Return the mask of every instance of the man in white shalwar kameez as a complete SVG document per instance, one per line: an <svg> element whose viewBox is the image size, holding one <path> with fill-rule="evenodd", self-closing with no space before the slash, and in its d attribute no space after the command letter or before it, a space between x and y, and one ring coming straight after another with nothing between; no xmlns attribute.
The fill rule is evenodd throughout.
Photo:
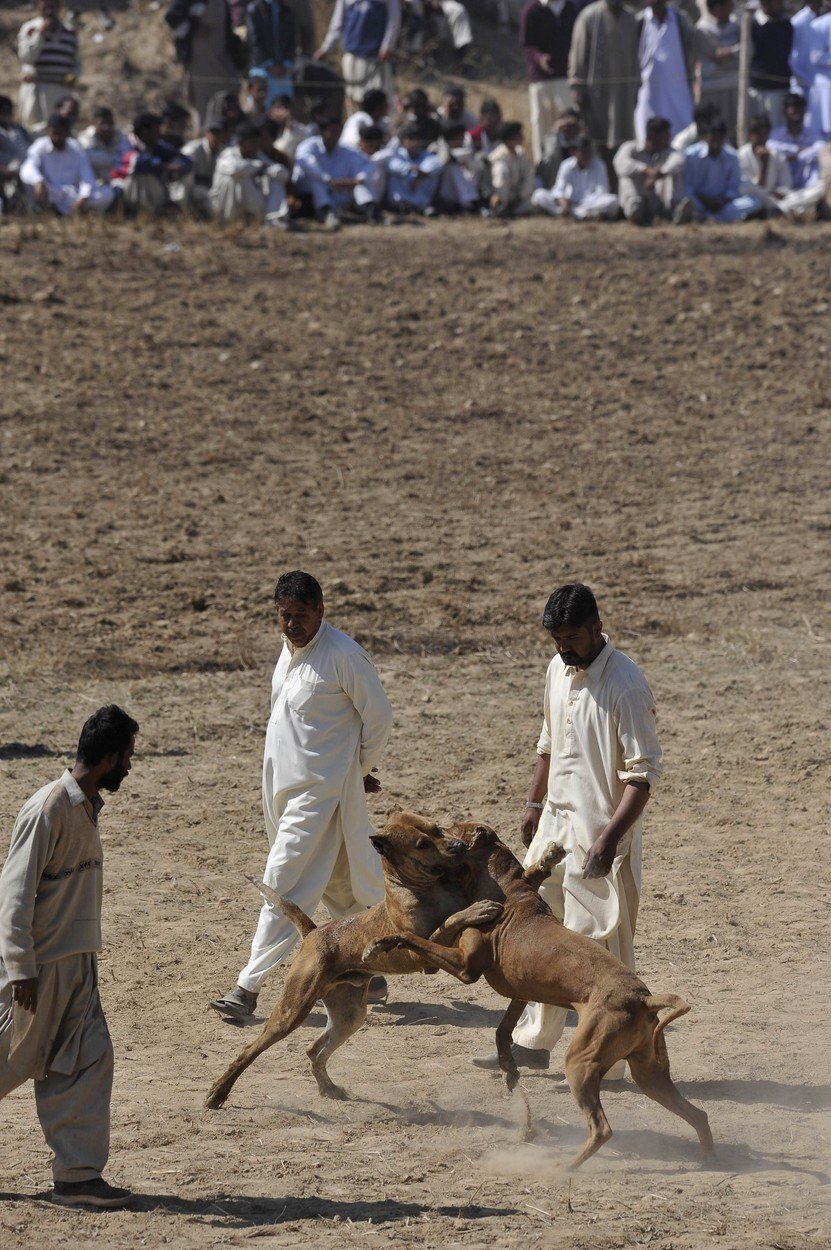
<svg viewBox="0 0 831 1250"><path fill-rule="evenodd" d="M654 699L642 673L633 661L615 649L604 633L594 597L586 585L570 584L556 590L547 603L542 624L553 636L557 651L548 668L544 700L544 720L537 748L538 757L521 832L528 851L524 863L536 863L551 845L564 846L568 853L540 889L540 894L567 928L599 941L609 952L634 971L634 939L641 880L642 836L641 815L661 770L661 752L656 732ZM514 1055L519 1066L547 1069L551 1050L562 1034L567 1012L559 1007L529 1003L514 1030ZM608 1071L608 1079L621 1079L625 1069L623 1062ZM479 1066L499 1066L496 1055L473 1060Z"/></svg>
<svg viewBox="0 0 831 1250"><path fill-rule="evenodd" d="M381 861L369 840L372 831L364 792L378 792L381 784L371 775L388 740L392 723L392 711L371 658L358 644L324 620L323 594L317 581L308 574L296 571L279 577L274 597L285 642L272 678L271 713L267 727L263 771L263 811L270 848L263 879L272 888L311 915L322 900L334 919L355 913L384 899ZM269 903L263 904L249 959L233 990L210 1004L223 1015L236 1020L249 1018L254 1011L260 986L266 975L287 957L299 938L294 925Z"/></svg>
<svg viewBox="0 0 831 1250"><path fill-rule="evenodd" d="M669 120L672 138L692 123L693 105L691 87L693 32L686 17L665 0L655 0L638 18L640 29L639 51L641 80L635 112L635 131L638 144L643 147L646 135L646 124L651 117L663 117Z"/></svg>

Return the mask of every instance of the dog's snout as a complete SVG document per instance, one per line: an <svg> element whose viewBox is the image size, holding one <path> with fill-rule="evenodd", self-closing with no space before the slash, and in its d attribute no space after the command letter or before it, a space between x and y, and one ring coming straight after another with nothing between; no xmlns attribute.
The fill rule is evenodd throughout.
<svg viewBox="0 0 831 1250"><path fill-rule="evenodd" d="M462 854L466 852L467 848L466 844L460 840L453 840L450 844L450 849L453 854Z"/></svg>

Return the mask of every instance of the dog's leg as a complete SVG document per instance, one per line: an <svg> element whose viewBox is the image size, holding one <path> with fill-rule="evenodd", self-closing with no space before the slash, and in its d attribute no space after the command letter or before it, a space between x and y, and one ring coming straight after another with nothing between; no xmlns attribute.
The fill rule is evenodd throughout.
<svg viewBox="0 0 831 1250"><path fill-rule="evenodd" d="M534 889L539 889L540 885L549 877L553 868L564 859L567 853L565 848L556 845L549 848L537 862L524 869L523 880Z"/></svg>
<svg viewBox="0 0 831 1250"><path fill-rule="evenodd" d="M437 944L449 946L455 944L465 929L485 927L501 918L504 908L502 903L489 900L480 900L451 916L430 935L429 941Z"/></svg>
<svg viewBox="0 0 831 1250"><path fill-rule="evenodd" d="M205 1105L210 1109L217 1109L223 1106L239 1076L263 1052L297 1028L310 1012L316 1000L326 988L327 982L317 968L303 972L302 950L289 971L280 1000L276 1004L260 1034L243 1050L211 1088Z"/></svg>
<svg viewBox="0 0 831 1250"><path fill-rule="evenodd" d="M484 970L484 963L480 960L474 965L473 956L481 953L487 943L476 929L466 929L458 945L451 947L441 946L412 934L391 935L377 939L366 947L362 957L365 962L370 962L379 955L397 949L411 950L419 954L425 962L456 977L465 984L471 984L478 980Z"/></svg>
<svg viewBox="0 0 831 1250"><path fill-rule="evenodd" d="M589 1134L585 1145L568 1167L574 1171L612 1137L612 1131L600 1102L600 1085L603 1074L619 1056L607 1062L604 1053L610 1048L606 1043L614 1040L614 1034L619 1022L607 1013L581 1013L576 1033L565 1054L564 1069L569 1086L588 1123Z"/></svg>
<svg viewBox="0 0 831 1250"><path fill-rule="evenodd" d="M530 1104L523 1088L519 1081L519 1072L513 1056L512 1043L513 1030L526 1005L524 1001L512 1000L496 1030L496 1044L500 1067L505 1076L507 1090L515 1091L520 1102L522 1115L520 1127L520 1141L532 1141L536 1136L536 1131L533 1127Z"/></svg>
<svg viewBox="0 0 831 1250"><path fill-rule="evenodd" d="M345 1043L363 1024L367 1015L367 984L357 988L348 984L342 984L329 988L323 999L327 1011L328 1019L326 1028L307 1051L321 1097L344 1099L348 1097L345 1090L334 1083L328 1075L326 1065L333 1052Z"/></svg>
<svg viewBox="0 0 831 1250"><path fill-rule="evenodd" d="M683 1097L671 1078L666 1043L662 1033L658 1033L627 1057L632 1076L639 1088L649 1097L690 1124L698 1135L703 1156L710 1157L714 1152L714 1145L707 1114Z"/></svg>

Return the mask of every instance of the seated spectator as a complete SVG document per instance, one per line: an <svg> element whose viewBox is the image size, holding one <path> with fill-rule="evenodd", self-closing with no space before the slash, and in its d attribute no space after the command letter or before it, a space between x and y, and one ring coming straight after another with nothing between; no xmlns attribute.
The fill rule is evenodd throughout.
<svg viewBox="0 0 831 1250"><path fill-rule="evenodd" d="M86 152L98 185L108 185L113 169L120 165L129 146L129 141L126 135L116 127L112 110L105 106L97 106L93 112L91 125L79 136L79 142Z"/></svg>
<svg viewBox="0 0 831 1250"><path fill-rule="evenodd" d="M784 107L784 124L772 130L769 142L771 148L784 154L788 162L793 190L804 189L814 182L818 172L818 157L823 141L815 131L806 127L805 120L807 106L804 97L796 93L789 93L786 97Z"/></svg>
<svg viewBox="0 0 831 1250"><path fill-rule="evenodd" d="M605 162L594 154L590 138L586 135L581 135L576 142L574 155L564 160L560 167L554 186L551 190L538 189L532 196L534 206L554 216L570 216L577 220L617 219L619 209L618 197L609 190L608 174Z"/></svg>
<svg viewBox="0 0 831 1250"><path fill-rule="evenodd" d="M224 122L229 134L233 134L242 123L247 120L240 103L239 96L236 91L217 91L211 98L205 111L205 117Z"/></svg>
<svg viewBox="0 0 831 1250"><path fill-rule="evenodd" d="M562 113L551 130L544 136L542 144L542 157L536 169L536 175L544 189L550 189L554 184L560 167L564 160L574 155L577 141L583 133L583 127L580 115L576 109L570 108Z"/></svg>
<svg viewBox="0 0 831 1250"><path fill-rule="evenodd" d="M244 108L245 119L259 125L264 125L267 115L267 104L269 88L267 69L259 68L254 68L249 71L247 82L247 97Z"/></svg>
<svg viewBox="0 0 831 1250"><path fill-rule="evenodd" d="M533 168L522 146L523 130L521 123L509 120L501 126L499 133L500 142L488 158L491 176L492 190L488 207L491 213L500 217L514 217L530 215L533 211L532 196L534 185Z"/></svg>
<svg viewBox="0 0 831 1250"><path fill-rule="evenodd" d="M80 144L70 136L69 122L56 113L48 119L46 134L32 144L20 169L20 178L36 209L49 209L62 216L88 210L103 211L112 204L113 194L111 187L98 187L87 156Z"/></svg>
<svg viewBox="0 0 831 1250"><path fill-rule="evenodd" d="M37 0L37 16L25 22L18 33L17 50L21 65L21 85L19 95L19 112L22 125L31 132L42 132L68 87L74 85L81 73L80 47L76 33L60 21L61 6L58 0Z"/></svg>
<svg viewBox="0 0 831 1250"><path fill-rule="evenodd" d="M480 197L476 178L473 168L474 153L465 144L466 127L463 120L446 123L438 154L443 164L437 199L437 207L443 212L473 212L478 208Z"/></svg>
<svg viewBox="0 0 831 1250"><path fill-rule="evenodd" d="M341 145L358 151L360 147L360 134L363 127L376 126L381 128L386 138L389 134L389 125L388 118L389 102L386 93L378 89L371 89L362 96L359 109L351 114L344 125L340 140Z"/></svg>
<svg viewBox="0 0 831 1250"><path fill-rule="evenodd" d="M720 115L715 104L711 103L700 104L694 109L693 120L690 126L678 133L672 141L673 150L683 153L695 143L701 142L710 124L714 121L718 120Z"/></svg>
<svg viewBox="0 0 831 1250"><path fill-rule="evenodd" d="M222 150L217 159L210 197L213 213L217 220L224 222L249 219L274 227L285 229L289 227L289 212L286 194L289 174L287 168L280 164L269 164L262 151L263 129L250 122L243 122L236 131L233 143Z"/></svg>
<svg viewBox="0 0 831 1250"><path fill-rule="evenodd" d="M386 199L387 181L387 169L391 150L386 144L386 133L380 126L370 125L361 128L358 151L371 163L372 171L369 183L376 205L382 205Z"/></svg>
<svg viewBox="0 0 831 1250"><path fill-rule="evenodd" d="M66 94L57 101L54 112L63 117L68 123L70 131L70 135L74 137L74 133L80 118L80 103L77 97L70 94Z"/></svg>
<svg viewBox="0 0 831 1250"><path fill-rule="evenodd" d="M229 136L221 119L209 120L201 138L192 140L184 146L183 153L192 163L192 169L178 185L184 188L183 204L202 220L210 219L212 212L211 191L219 155L227 144ZM262 131L262 127L256 122L250 123Z"/></svg>
<svg viewBox="0 0 831 1250"><path fill-rule="evenodd" d="M761 210L761 201L757 194L742 194L740 190L740 167L736 150L726 144L727 126L721 119L710 123L704 140L688 148L684 156L683 187L683 198L677 207L674 218L677 224L685 224L693 220L732 223L743 220Z"/></svg>
<svg viewBox="0 0 831 1250"><path fill-rule="evenodd" d="M147 112L138 115L134 120L128 147L119 166L114 169L111 178L111 186L120 189L123 206L128 213L146 212L157 215L171 207L170 188L190 172L193 164L178 149L160 137L161 116Z"/></svg>
<svg viewBox="0 0 831 1250"><path fill-rule="evenodd" d="M671 125L666 118L652 117L646 124L645 144L639 145L635 139L621 145L614 159L614 165L618 178L618 196L625 219L646 227L656 219L670 220L675 206L681 195L681 172L683 168L683 156L671 149Z"/></svg>
<svg viewBox="0 0 831 1250"><path fill-rule="evenodd" d="M168 101L163 110L160 118L159 135L160 140L181 152L191 125L191 114L188 109L174 101ZM210 115L213 119L217 114L211 113Z"/></svg>
<svg viewBox="0 0 831 1250"><path fill-rule="evenodd" d="M738 152L741 178L740 193L758 196L765 211L774 214L781 212L781 203L792 188L789 166L784 153L768 146L771 130L771 123L768 115L759 115L751 119L749 126L749 140Z"/></svg>
<svg viewBox="0 0 831 1250"><path fill-rule="evenodd" d="M29 136L23 127L14 121L14 103L8 96L0 96L0 212L12 210L25 203L20 189L19 170L26 156L30 142Z"/></svg>
<svg viewBox="0 0 831 1250"><path fill-rule="evenodd" d="M367 220L375 218L377 208L373 193L373 168L363 155L340 144L341 123L338 118L330 117L321 120L319 135L310 137L301 142L296 151L294 181L301 195L310 196L315 216L331 231L340 229L344 212L352 211Z"/></svg>
<svg viewBox="0 0 831 1250"><path fill-rule="evenodd" d="M820 152L818 161L823 192L823 198L821 202L820 210L826 219L831 218L831 142L824 144Z"/></svg>
<svg viewBox="0 0 831 1250"><path fill-rule="evenodd" d="M295 120L291 98L284 94L276 97L270 106L268 112L267 128L274 147L285 154L289 161L293 162L298 145L315 132L315 128Z"/></svg>
<svg viewBox="0 0 831 1250"><path fill-rule="evenodd" d="M428 149L429 137L418 122L410 122L401 129L397 144L392 145L388 163L387 203L397 212L413 212L428 216L435 215L434 203L441 179L442 165L440 157Z"/></svg>
<svg viewBox="0 0 831 1250"><path fill-rule="evenodd" d="M402 112L396 129L399 137L403 128L412 124L416 124L420 130L426 146L430 146L440 138L442 131L442 120L433 108L425 91L419 87L408 92L401 102Z"/></svg>
<svg viewBox="0 0 831 1250"><path fill-rule="evenodd" d="M472 130L478 123L477 117L465 107L466 95L463 87L452 84L445 86L442 102L437 112L444 124L451 123L461 123L466 131Z"/></svg>
<svg viewBox="0 0 831 1250"><path fill-rule="evenodd" d="M499 131L503 120L500 104L494 99L486 99L481 103L478 123L469 128L467 141L474 152L487 156L499 143Z"/></svg>

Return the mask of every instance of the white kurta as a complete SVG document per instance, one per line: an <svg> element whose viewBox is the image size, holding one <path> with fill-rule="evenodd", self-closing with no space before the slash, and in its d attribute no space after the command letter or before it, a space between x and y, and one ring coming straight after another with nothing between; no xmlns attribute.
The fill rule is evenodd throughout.
<svg viewBox="0 0 831 1250"><path fill-rule="evenodd" d="M581 871L585 854L616 811L628 781L648 781L651 787L661 774L661 751L656 732L654 699L639 666L608 643L587 670L573 669L555 655L547 671L543 725L537 748L539 755L551 754L548 793L536 835L526 855L525 864L533 864L554 844L567 848L567 857L539 892L570 929L602 942L616 956L633 968L633 940L641 878L642 822L639 818L620 842L609 877L584 881ZM529 1003L514 1032L516 1042L534 1048L551 1048L562 1032L566 1012L561 1008Z"/></svg>
<svg viewBox="0 0 831 1250"><path fill-rule="evenodd" d="M664 117L670 122L671 134L673 138L693 121L693 105L678 18L672 7L667 9L665 22L659 23L650 6L644 13L639 50L641 81L635 113L635 128L637 141L642 145L645 140L647 123L651 117Z"/></svg>
<svg viewBox="0 0 831 1250"><path fill-rule="evenodd" d="M309 645L292 651L286 641L272 679L272 708L267 728L263 770L263 809L270 850L263 880L310 913L325 895L335 873L338 878L337 890L330 894L340 914L379 902L384 896L380 860L368 839L372 833L362 779L378 762L391 730L392 711L371 659L357 643L324 621ZM256 991L264 975L284 958L297 940L296 929L268 904L263 907L250 958L238 981L244 988Z"/></svg>

